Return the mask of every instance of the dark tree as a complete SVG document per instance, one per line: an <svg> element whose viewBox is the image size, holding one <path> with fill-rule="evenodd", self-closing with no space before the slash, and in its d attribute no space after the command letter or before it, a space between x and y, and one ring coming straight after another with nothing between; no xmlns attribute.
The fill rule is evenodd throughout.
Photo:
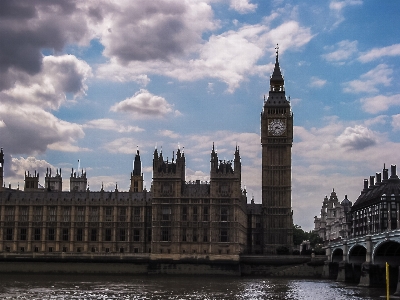
<svg viewBox="0 0 400 300"><path fill-rule="evenodd" d="M308 239L308 233L303 230L300 225L294 225L293 228L293 241L294 245L300 245L303 241Z"/></svg>
<svg viewBox="0 0 400 300"><path fill-rule="evenodd" d="M293 241L294 245L300 245L303 241L307 240L310 242L310 246L314 249L315 245L323 243L323 239L319 237L317 233L311 231L307 232L302 229L300 225L294 225L293 228Z"/></svg>

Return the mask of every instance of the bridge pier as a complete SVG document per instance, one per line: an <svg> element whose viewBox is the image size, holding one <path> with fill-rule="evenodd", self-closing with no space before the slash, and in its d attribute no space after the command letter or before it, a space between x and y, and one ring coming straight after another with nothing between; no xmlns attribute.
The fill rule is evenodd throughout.
<svg viewBox="0 0 400 300"><path fill-rule="evenodd" d="M360 264L350 263L340 262L338 265L338 275L336 281L343 282L355 283L359 283L360 282L362 266Z"/></svg>
<svg viewBox="0 0 400 300"><path fill-rule="evenodd" d="M372 286L373 276L373 272L376 271L376 268L374 268L378 266L371 265L373 264L369 262L364 262L361 266L361 272L360 281L358 285L361 286L369 287Z"/></svg>
<svg viewBox="0 0 400 300"><path fill-rule="evenodd" d="M372 264L372 242L371 237L372 236L368 235L365 237L366 241L366 258L365 262L361 265L361 272L360 281L358 285L360 286L364 286L368 287L372 286L371 282L373 276L373 272L376 271L376 267L378 267Z"/></svg>
<svg viewBox="0 0 400 300"><path fill-rule="evenodd" d="M346 241L344 241L343 244L343 253L342 260L338 265L338 275L336 279L336 281L343 282L345 282L347 277L349 276L349 271L351 272L352 269L350 264L350 269L349 267L347 254L348 250Z"/></svg>
<svg viewBox="0 0 400 300"><path fill-rule="evenodd" d="M330 273L331 255L331 250L328 246L328 248L326 248L326 255L328 259L328 260L324 262L323 270L322 274L322 278L327 279L336 279L336 277L334 278L332 278Z"/></svg>
<svg viewBox="0 0 400 300"><path fill-rule="evenodd" d="M324 264L323 269L322 278L327 279L331 279L336 280L338 276L338 263L336 262L325 261Z"/></svg>

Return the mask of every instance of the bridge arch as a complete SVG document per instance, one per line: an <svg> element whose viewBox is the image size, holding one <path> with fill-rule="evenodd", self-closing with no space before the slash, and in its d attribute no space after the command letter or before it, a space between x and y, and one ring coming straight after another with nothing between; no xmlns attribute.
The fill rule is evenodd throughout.
<svg viewBox="0 0 400 300"><path fill-rule="evenodd" d="M341 248L337 248L333 250L332 255L332 262L339 262L343 260L343 249Z"/></svg>
<svg viewBox="0 0 400 300"><path fill-rule="evenodd" d="M349 263L361 264L365 262L366 260L366 252L367 254L366 248L362 245L357 244L355 245L349 249L348 260Z"/></svg>
<svg viewBox="0 0 400 300"><path fill-rule="evenodd" d="M395 241L385 241L376 245L373 252L373 260L374 264L383 265L387 262L392 266L400 266L400 243Z"/></svg>

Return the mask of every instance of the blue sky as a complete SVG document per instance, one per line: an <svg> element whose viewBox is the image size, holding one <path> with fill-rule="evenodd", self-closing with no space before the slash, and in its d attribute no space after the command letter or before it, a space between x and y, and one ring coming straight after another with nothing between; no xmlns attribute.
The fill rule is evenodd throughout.
<svg viewBox="0 0 400 300"><path fill-rule="evenodd" d="M341 200L346 193L354 203L363 187L363 179L380 171L385 165L398 164L400 149L400 91L399 80L400 48L399 23L400 1L381 2L356 0L333 1L180 0L90 1L0 1L0 145L6 153L5 183L23 186L24 172L38 170L42 185L46 168L62 168L64 189L68 189L71 168L83 167L87 172L90 190L99 190L103 182L105 190L113 190L117 182L120 190L128 190L134 154L139 146L143 167L146 187L150 190L152 157L155 146L169 159L179 146L186 154L186 180L209 180L210 152L214 141L220 159L233 159L235 145L239 145L242 162L242 184L257 203L261 201L261 167L260 116L264 95L268 94L269 77L273 69L275 46L279 44L279 56L287 94L291 99L295 127L294 132L292 182L292 202L295 222L307 230L313 228L313 217L319 214L323 198L334 188Z"/></svg>

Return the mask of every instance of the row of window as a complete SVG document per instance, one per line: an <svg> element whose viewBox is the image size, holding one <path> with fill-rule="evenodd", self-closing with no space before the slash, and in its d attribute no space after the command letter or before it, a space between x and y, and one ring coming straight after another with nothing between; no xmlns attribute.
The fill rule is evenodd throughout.
<svg viewBox="0 0 400 300"><path fill-rule="evenodd" d="M90 252L99 252L99 250L95 247L91 247ZM110 248L106 248L103 248L101 252L110 253ZM119 253L123 253L125 252L125 248L124 247L120 247L118 250ZM54 247L48 247L47 250L49 252L55 252L55 251ZM77 247L76 250L77 253L83 252L83 251L82 247ZM133 253L140 253L139 248L133 248ZM11 252L11 247L7 246L5 248L5 252ZM39 252L39 247L34 246L36 247L33 248L33 252ZM68 252L68 248L64 246L63 248L62 246L62 252ZM19 252L25 252L25 247L20 247L19 250ZM151 253L151 248L150 249L149 247L148 252Z"/></svg>
<svg viewBox="0 0 400 300"><path fill-rule="evenodd" d="M101 231L95 228L90 228L88 234L88 240L94 242L99 240L102 236L102 240L107 242L111 242L113 237L111 228L107 228L102 231L103 235L101 236L100 237ZM128 241L128 230L124 228L118 228L116 231L116 241ZM71 232L69 228L61 228L60 235L59 239L63 241L69 241L71 236ZM56 228L47 228L46 235L46 241L53 241L58 240L56 237ZM74 236L74 241L84 241L84 228L76 228ZM19 228L18 233L17 240L24 241L29 239L27 232L27 228ZM33 228L33 235L31 240L38 241L42 240L42 236L43 230L40 228ZM4 240L8 241L12 241L14 238L13 234L14 232L14 228L6 228L4 234ZM141 231L137 229L132 229L132 241L139 242L141 237ZM151 241L151 232L150 228L147 232L147 237L148 241Z"/></svg>
<svg viewBox="0 0 400 300"><path fill-rule="evenodd" d="M209 207L207 206L202 207L202 212L199 207L192 207L190 210L187 206L183 206L181 209L181 221L188 221L188 219L195 222L200 221L200 217L203 221L209 221ZM161 219L164 221L169 221L171 220L172 210L170 206L163 206L161 209L161 215L162 213ZM229 208L225 206L221 206L223 207L220 207L220 213L219 217L220 221L228 221L229 212Z"/></svg>
<svg viewBox="0 0 400 300"><path fill-rule="evenodd" d="M209 242L209 229L205 228L202 232L200 230L196 229L191 229L183 228L182 230L181 237L181 241L184 242ZM171 242L171 228L166 227L162 227L164 228L161 228L161 232L160 241L165 242ZM229 242L229 240L228 229L220 229L219 232L219 242ZM202 233L201 237L200 233Z"/></svg>
<svg viewBox="0 0 400 300"><path fill-rule="evenodd" d="M75 221L84 223L86 214L86 206L77 206L75 209ZM62 206L60 213L61 221L66 222L71 222L71 206ZM128 207L117 207L117 221L122 222L128 221ZM99 207L89 207L89 222L99 222L100 209ZM43 220L43 206L35 206L33 209L33 222L39 222ZM47 207L47 220L51 222L57 221L57 207L53 206ZM29 215L29 206L19 206L19 221L28 221ZM5 221L13 221L15 218L15 206L6 206L5 211ZM113 217L114 207L105 207L103 210L104 221L109 222L113 221ZM133 207L132 216L134 222L141 222L141 207ZM149 209L146 216L149 221L151 218L151 210Z"/></svg>

